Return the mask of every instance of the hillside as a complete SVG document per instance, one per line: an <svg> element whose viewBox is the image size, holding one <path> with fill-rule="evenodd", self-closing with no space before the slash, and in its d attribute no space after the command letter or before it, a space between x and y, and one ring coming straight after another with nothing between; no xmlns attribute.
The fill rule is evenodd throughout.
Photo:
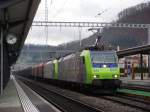
<svg viewBox="0 0 150 112"><path fill-rule="evenodd" d="M115 47L118 45L122 48L127 48L142 45L147 44L148 36L147 30L145 29L138 29L120 28L112 28L106 29L105 27L104 32L104 41L109 43L110 44ZM118 14L118 18L120 18L115 22L120 23L137 23L146 24L150 24L150 2L146 2L148 3L143 3L129 8L122 11Z"/></svg>
<svg viewBox="0 0 150 112"><path fill-rule="evenodd" d="M143 29L137 29L119 28L104 28L103 37L102 42L107 46L112 46L115 50L118 45L122 48L121 49L147 44L148 37L147 30ZM131 7L122 11L118 14L118 20L115 21L118 23L139 23L150 24L150 2L146 3L143 3L136 6ZM82 43L80 47L80 41L74 41L64 44L62 44L58 46L49 46L31 45L25 45L23 49L25 51L27 51L29 49L35 51L33 50L40 51L45 50L49 51L60 50L74 50L78 51L78 50L90 45L93 45L95 42L97 37L96 34L93 34L93 35L87 38L83 39L81 43ZM39 63L44 61L42 60L50 60L51 58L64 56L65 54L66 56L67 52L60 53L60 52L37 52L33 52L27 53L29 52L26 52L22 53L17 63L30 63L34 64Z"/></svg>

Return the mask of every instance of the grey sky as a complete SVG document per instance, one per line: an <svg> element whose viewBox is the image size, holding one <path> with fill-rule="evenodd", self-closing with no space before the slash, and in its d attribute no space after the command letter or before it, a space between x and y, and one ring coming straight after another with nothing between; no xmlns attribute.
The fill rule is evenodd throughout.
<svg viewBox="0 0 150 112"><path fill-rule="evenodd" d="M109 22L116 19L117 17L118 12L128 7L136 5L142 2L145 2L150 1L150 0L47 0L48 2L48 12L49 10L48 19L50 21L94 21L105 22ZM48 31L49 33L48 44L51 45L57 45L62 43L67 42L74 40L78 40L79 38L79 29L77 28L69 28L49 27ZM46 39L45 36L44 27L32 27L26 40L26 43L41 44L45 44ZM45 20L45 0L41 0L41 3L38 10L34 20ZM87 31L88 28L82 28L82 38L85 38L92 34L92 33ZM103 12L101 11L107 10L101 16L97 16L97 14Z"/></svg>

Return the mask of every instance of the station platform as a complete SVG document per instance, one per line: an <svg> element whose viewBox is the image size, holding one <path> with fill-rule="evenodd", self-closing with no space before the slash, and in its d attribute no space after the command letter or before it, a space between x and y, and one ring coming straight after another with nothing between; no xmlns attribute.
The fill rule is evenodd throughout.
<svg viewBox="0 0 150 112"><path fill-rule="evenodd" d="M121 80L123 84L137 85L141 86L150 87L150 78L148 79L149 78L141 80L140 78L138 79L134 79L133 81L131 77L121 77Z"/></svg>
<svg viewBox="0 0 150 112"><path fill-rule="evenodd" d="M147 99L145 100L150 99L150 79L148 77L142 80L138 77L135 77L137 78L133 80L131 77L121 77L121 79L120 79L122 82L121 86L117 91L118 93L122 93L130 96L134 96L140 98L145 99Z"/></svg>
<svg viewBox="0 0 150 112"><path fill-rule="evenodd" d="M0 112L23 112L22 106L21 105L20 100L18 96L16 88L12 79L8 82L8 83L2 94L0 96Z"/></svg>
<svg viewBox="0 0 150 112"><path fill-rule="evenodd" d="M14 76L11 76L10 80L7 85L3 92L0 96L0 112L60 112L57 108L50 103L45 100L40 96L23 83L15 78Z"/></svg>

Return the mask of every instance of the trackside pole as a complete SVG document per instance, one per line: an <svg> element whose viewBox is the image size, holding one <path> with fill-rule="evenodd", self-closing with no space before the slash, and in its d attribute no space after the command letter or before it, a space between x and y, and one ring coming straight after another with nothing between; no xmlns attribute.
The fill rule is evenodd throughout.
<svg viewBox="0 0 150 112"><path fill-rule="evenodd" d="M0 72L1 76L0 75L1 79L0 84L1 84L0 91L1 95L3 92L3 63L4 65L3 60L4 62L3 57L3 28L1 24L0 27L1 25L0 30L1 39L0 37L1 41L0 43L1 47L1 74Z"/></svg>
<svg viewBox="0 0 150 112"><path fill-rule="evenodd" d="M148 55L148 72L149 70L148 76L150 79L150 55ZM148 28L148 44L150 44L150 25Z"/></svg>
<svg viewBox="0 0 150 112"><path fill-rule="evenodd" d="M132 63L132 80L136 79L135 78L134 65L134 63Z"/></svg>
<svg viewBox="0 0 150 112"><path fill-rule="evenodd" d="M144 55L140 54L140 61L141 73L141 80L143 80L143 56Z"/></svg>

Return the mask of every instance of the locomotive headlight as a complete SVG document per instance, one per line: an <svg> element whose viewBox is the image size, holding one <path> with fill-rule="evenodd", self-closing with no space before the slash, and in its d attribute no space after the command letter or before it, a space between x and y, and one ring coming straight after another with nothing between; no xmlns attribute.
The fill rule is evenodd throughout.
<svg viewBox="0 0 150 112"><path fill-rule="evenodd" d="M116 78L119 76L115 75L113 76Z"/></svg>
<svg viewBox="0 0 150 112"><path fill-rule="evenodd" d="M103 68L106 68L107 66L108 65L103 65Z"/></svg>
<svg viewBox="0 0 150 112"><path fill-rule="evenodd" d="M93 78L99 78L99 75L94 75Z"/></svg>
<svg viewBox="0 0 150 112"><path fill-rule="evenodd" d="M92 76L95 78L96 78L96 75Z"/></svg>

